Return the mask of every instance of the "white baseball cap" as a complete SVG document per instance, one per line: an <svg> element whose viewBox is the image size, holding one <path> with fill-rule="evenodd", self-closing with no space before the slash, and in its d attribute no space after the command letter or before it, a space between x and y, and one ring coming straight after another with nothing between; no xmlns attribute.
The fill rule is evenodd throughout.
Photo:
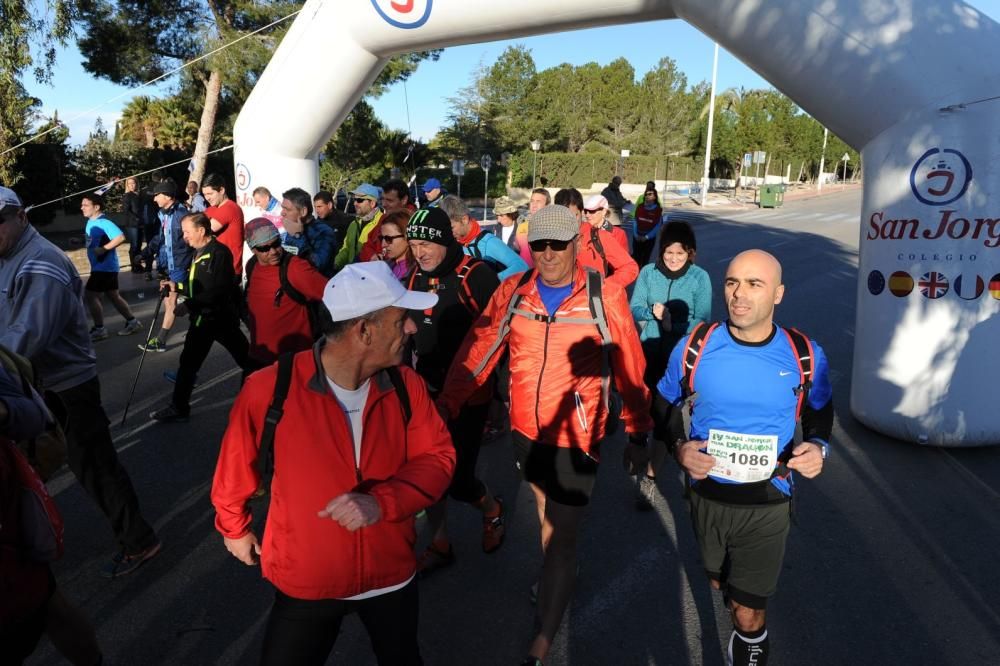
<svg viewBox="0 0 1000 666"><path fill-rule="evenodd" d="M12 190L4 186L0 186L0 212L9 207L23 208L23 204L17 194Z"/></svg>
<svg viewBox="0 0 1000 666"><path fill-rule="evenodd" d="M370 261L348 265L328 281L324 291L322 302L329 312L333 321L344 321L360 317L387 307L398 307L410 310L424 310L432 308L438 303L437 294L407 290L393 274L387 263L380 261Z"/></svg>
<svg viewBox="0 0 1000 666"><path fill-rule="evenodd" d="M609 207L608 200L603 195L595 194L597 195L592 195L585 200L584 205L584 210L594 210L605 209Z"/></svg>

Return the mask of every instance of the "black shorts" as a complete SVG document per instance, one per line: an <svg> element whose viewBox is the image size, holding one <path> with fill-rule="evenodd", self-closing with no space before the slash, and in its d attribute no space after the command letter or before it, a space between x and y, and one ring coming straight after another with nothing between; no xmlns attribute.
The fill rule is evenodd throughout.
<svg viewBox="0 0 1000 666"><path fill-rule="evenodd" d="M86 290L88 291L101 293L118 290L119 289L118 276L118 272L108 272L99 271L91 273L86 284Z"/></svg>
<svg viewBox="0 0 1000 666"><path fill-rule="evenodd" d="M541 488L549 500L569 506L586 506L589 502L596 480L598 467L598 462L578 448L566 448L536 442L516 431L512 431L512 438L515 454L515 462L523 479Z"/></svg>
<svg viewBox="0 0 1000 666"><path fill-rule="evenodd" d="M729 597L743 606L755 609L765 609L768 598L774 594L782 566L790 523L790 505L787 501L779 504L738 506L725 504L704 498L695 491L691 493L692 519L704 566L709 578L718 581Z"/></svg>

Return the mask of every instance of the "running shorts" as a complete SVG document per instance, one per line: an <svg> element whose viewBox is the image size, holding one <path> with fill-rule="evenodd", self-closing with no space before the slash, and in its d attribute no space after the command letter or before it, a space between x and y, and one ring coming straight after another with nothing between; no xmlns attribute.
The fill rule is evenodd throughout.
<svg viewBox="0 0 1000 666"><path fill-rule="evenodd" d="M549 500L569 506L587 506L597 478L598 462L578 448L569 448L540 443L532 440L517 431L512 431L512 438L515 454L515 462L523 479L541 488Z"/></svg>

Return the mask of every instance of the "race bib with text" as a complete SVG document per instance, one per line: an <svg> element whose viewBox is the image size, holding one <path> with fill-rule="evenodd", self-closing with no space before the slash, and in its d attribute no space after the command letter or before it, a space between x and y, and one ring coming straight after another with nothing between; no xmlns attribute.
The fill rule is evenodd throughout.
<svg viewBox="0 0 1000 666"><path fill-rule="evenodd" d="M716 464L708 474L729 481L744 483L757 482L769 479L775 467L778 453L778 437L774 435L751 435L710 429L707 444L707 453L716 459Z"/></svg>

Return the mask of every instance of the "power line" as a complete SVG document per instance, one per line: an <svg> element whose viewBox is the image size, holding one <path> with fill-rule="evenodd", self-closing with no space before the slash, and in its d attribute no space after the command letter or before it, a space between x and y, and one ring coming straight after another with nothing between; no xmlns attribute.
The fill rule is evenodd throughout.
<svg viewBox="0 0 1000 666"><path fill-rule="evenodd" d="M53 127L32 136L26 140L0 153L0 157L62 127L67 126L68 122L72 122L103 108L107 105L124 97L171 76L194 64L226 49L248 38L272 27L300 13L303 9L298 9L260 28L241 36L234 40L177 67L136 87L119 94L91 108L81 112L66 121L58 121Z"/></svg>
<svg viewBox="0 0 1000 666"><path fill-rule="evenodd" d="M191 161L195 156L191 156L177 161L123 177L115 179L104 186L109 188L120 182L121 182L167 168ZM42 203L25 207L26 212L35 208L39 208L71 198L95 191L94 188L88 188L83 190ZM234 148L232 143L230 145L210 151L205 154L206 156Z"/></svg>

